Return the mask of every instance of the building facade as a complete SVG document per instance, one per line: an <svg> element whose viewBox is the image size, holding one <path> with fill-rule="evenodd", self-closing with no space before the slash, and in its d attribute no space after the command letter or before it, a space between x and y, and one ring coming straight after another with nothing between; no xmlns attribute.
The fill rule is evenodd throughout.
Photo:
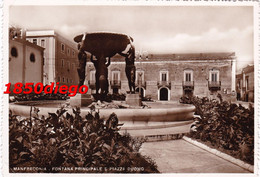
<svg viewBox="0 0 260 177"><path fill-rule="evenodd" d="M43 58L44 48L41 47L31 43L19 37L15 38L10 37L12 38L9 38L9 81L11 84L11 89L13 89L14 84L19 82L23 84L28 83L33 83L35 84L43 81Z"/></svg>
<svg viewBox="0 0 260 177"><path fill-rule="evenodd" d="M76 44L68 40L57 33L53 30L44 30L42 31L26 31L26 39L32 43L36 44L44 48L45 48L44 57L44 66L43 81L44 85L58 82L61 84L70 86L73 85L78 85L78 75L77 71L78 61L78 51L76 47Z"/></svg>
<svg viewBox="0 0 260 177"><path fill-rule="evenodd" d="M154 100L168 100L178 101L183 95L206 96L216 98L217 93L221 93L224 97L235 97L235 80L236 58L235 53L202 53L196 54L171 54L167 55L151 54L144 56L137 56L135 64L136 68L136 91L140 91L143 96L152 98ZM125 59L117 54L111 60L111 64L109 67L109 73L110 93L125 93L129 91L127 79L125 73ZM86 79L88 81L90 92L95 93L95 69L92 63L88 59L87 68L87 74Z"/></svg>
<svg viewBox="0 0 260 177"><path fill-rule="evenodd" d="M236 75L236 84L237 100L245 101L254 102L254 65L248 65L247 67L243 68L241 73Z"/></svg>

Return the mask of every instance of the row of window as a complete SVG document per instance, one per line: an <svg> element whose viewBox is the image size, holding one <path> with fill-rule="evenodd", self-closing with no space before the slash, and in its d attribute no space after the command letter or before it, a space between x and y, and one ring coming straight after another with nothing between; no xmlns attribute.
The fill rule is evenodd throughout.
<svg viewBox="0 0 260 177"><path fill-rule="evenodd" d="M67 48L67 53L66 51L67 57L68 55L69 57L72 52L72 57L75 57L75 52L73 49L71 53L71 50L68 46ZM61 52L65 54L65 44L61 43Z"/></svg>
<svg viewBox="0 0 260 177"><path fill-rule="evenodd" d="M209 81L214 82L218 82L219 80L219 70L213 69L209 71ZM192 82L193 80L193 71L191 70L184 70L184 81L187 82ZM144 81L144 71L136 71L136 81ZM168 81L168 71L160 71L160 81ZM112 71L112 80L120 80L120 71ZM90 71L90 80L95 80L95 70L91 70L93 71Z"/></svg>
<svg viewBox="0 0 260 177"><path fill-rule="evenodd" d="M44 48L46 47L46 43L45 39L40 39L38 40L37 38L33 38L35 39L32 39L32 43L35 43L33 44L38 45ZM38 43L38 41L39 41L39 42Z"/></svg>
<svg viewBox="0 0 260 177"><path fill-rule="evenodd" d="M136 71L136 77L137 75L136 80L137 81L144 81L144 71ZM120 79L120 71L112 71L112 80L115 81L119 81ZM91 70L93 71L90 71L90 80L93 81L95 80L95 70Z"/></svg>
<svg viewBox="0 0 260 177"><path fill-rule="evenodd" d="M74 71L75 67L75 63L70 64L69 60L68 62L67 60L67 66L68 68L66 69L70 69L71 67L72 64L72 68ZM65 62L63 58L61 61L61 67L64 68L65 66Z"/></svg>
<svg viewBox="0 0 260 177"><path fill-rule="evenodd" d="M213 69L212 68L209 72L209 81L214 82L218 82L219 80L219 70ZM189 70L184 70L184 81L187 82L192 82L193 80L193 70L187 69ZM160 81L168 81L168 71L160 71Z"/></svg>
<svg viewBox="0 0 260 177"><path fill-rule="evenodd" d="M43 39L34 38L33 40L32 38L32 43L33 43L40 46L44 48L46 48L46 41L47 40ZM73 49L71 53L71 50L68 46L67 48L67 53L66 51L67 56L70 56L72 52L72 57L75 57L75 52ZM64 53L65 53L65 47L66 49L65 44L61 43L61 52Z"/></svg>
<svg viewBox="0 0 260 177"><path fill-rule="evenodd" d="M18 52L16 48L17 47L12 47L11 50L11 56L17 58L18 56ZM31 53L29 58L31 62L35 63L34 62L36 61L35 54L33 53Z"/></svg>
<svg viewBox="0 0 260 177"><path fill-rule="evenodd" d="M73 83L73 79L71 79L63 77L61 78L59 75L57 81L57 82L68 83Z"/></svg>

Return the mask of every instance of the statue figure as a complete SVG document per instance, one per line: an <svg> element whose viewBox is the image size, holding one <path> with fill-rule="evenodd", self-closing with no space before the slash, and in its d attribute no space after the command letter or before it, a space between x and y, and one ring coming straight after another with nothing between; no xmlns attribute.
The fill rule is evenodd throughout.
<svg viewBox="0 0 260 177"><path fill-rule="evenodd" d="M123 34L99 32L95 33L87 33L79 35L74 38L74 41L78 43L79 53L84 53L85 51L90 53L96 56L98 62L95 67L97 72L99 72L96 76L96 82L99 81L99 82L96 86L96 92L102 82L102 86L107 84L103 84L107 82L107 73L106 75L107 68L104 61L106 57L112 57L118 53L119 54L125 57L126 64L125 71L128 80L130 92L133 93L135 92L135 68L134 64L135 54L135 49L133 43L133 38L127 35ZM80 60L79 74L80 78L80 83L84 83L85 75L83 79L83 74L82 74L85 70L86 60L82 59L78 59ZM101 88L101 93L105 94L107 89ZM103 74L100 73L99 68L103 68L102 70Z"/></svg>
<svg viewBox="0 0 260 177"><path fill-rule="evenodd" d="M87 55L84 51L79 51L78 55L79 65L77 69L78 74L79 78L79 82L78 87L79 87L83 85L85 80L85 69L86 65Z"/></svg>
<svg viewBox="0 0 260 177"><path fill-rule="evenodd" d="M99 71L99 77L97 81L95 82L98 83L99 83L100 91L100 97L101 95L100 99L102 102L105 98L105 97L108 93L108 85L109 87L108 78L108 69L106 63L105 58L100 58L98 61L98 66L97 70Z"/></svg>
<svg viewBox="0 0 260 177"><path fill-rule="evenodd" d="M129 50L126 54L122 53L120 53L120 55L125 56L125 61L126 63L125 68L125 72L128 80L128 84L130 92L131 93L135 93L135 85L136 73L135 75L136 71L136 68L134 64L135 58L135 50L134 46L131 46Z"/></svg>
<svg viewBox="0 0 260 177"><path fill-rule="evenodd" d="M101 89L101 93L108 93L108 85L109 87L108 80L108 70L107 68L110 64L110 57L108 57L108 61L106 61L106 58L102 57L104 58L94 60L93 57L93 55L92 54L90 59L92 63L93 63L96 70L95 76L96 82L96 94L100 93L99 92L99 89ZM102 83L101 87L100 88L100 83Z"/></svg>

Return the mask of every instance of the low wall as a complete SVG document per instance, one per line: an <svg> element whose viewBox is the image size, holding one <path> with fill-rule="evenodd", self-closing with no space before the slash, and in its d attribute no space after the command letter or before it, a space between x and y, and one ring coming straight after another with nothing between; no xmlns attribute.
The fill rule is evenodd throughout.
<svg viewBox="0 0 260 177"><path fill-rule="evenodd" d="M195 110L195 106L191 105L181 105L175 106L174 104L166 105L166 108L159 108L153 109L155 108L141 109L99 109L100 117L106 119L114 112L118 117L119 121L141 121L148 122L152 121L156 122L160 121L164 122L181 121L192 120ZM50 115L47 113L56 113L57 109L62 105L60 102L60 106L57 106L58 102L56 104L54 100L55 105L48 107L44 107L44 102L34 102L30 102L10 103L9 107L13 114L24 116L28 117L30 114L31 106L38 107L40 110L39 115L42 116L42 115L46 116ZM89 108L81 108L81 116L87 115L90 110ZM66 108L71 115L73 112L71 108Z"/></svg>

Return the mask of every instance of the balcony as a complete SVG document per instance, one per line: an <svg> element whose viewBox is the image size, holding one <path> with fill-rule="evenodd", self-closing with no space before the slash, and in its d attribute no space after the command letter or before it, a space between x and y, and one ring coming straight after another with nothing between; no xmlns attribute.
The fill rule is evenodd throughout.
<svg viewBox="0 0 260 177"><path fill-rule="evenodd" d="M88 81L89 87L89 88L93 90L96 89L96 84L95 80L90 80Z"/></svg>
<svg viewBox="0 0 260 177"><path fill-rule="evenodd" d="M208 86L210 90L220 90L221 88L221 81L208 81Z"/></svg>
<svg viewBox="0 0 260 177"><path fill-rule="evenodd" d="M121 81L119 80L113 80L111 81L110 82L111 88L120 88L121 86Z"/></svg>
<svg viewBox="0 0 260 177"><path fill-rule="evenodd" d="M171 82L167 81L158 81L157 84L158 88L163 87L169 87L167 88L171 89Z"/></svg>
<svg viewBox="0 0 260 177"><path fill-rule="evenodd" d="M138 81L137 79L136 83L136 87L139 87L140 86L144 88L145 90L146 88L146 81Z"/></svg>
<svg viewBox="0 0 260 177"><path fill-rule="evenodd" d="M194 88L194 81L183 81L182 83L184 91L185 90L193 90Z"/></svg>

